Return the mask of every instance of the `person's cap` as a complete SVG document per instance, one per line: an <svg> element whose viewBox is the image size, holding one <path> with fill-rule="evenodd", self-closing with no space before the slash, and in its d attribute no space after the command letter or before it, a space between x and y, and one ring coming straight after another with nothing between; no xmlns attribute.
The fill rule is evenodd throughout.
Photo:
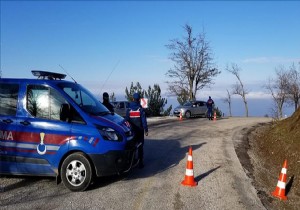
<svg viewBox="0 0 300 210"><path fill-rule="evenodd" d="M103 98L109 98L109 96L107 92L104 92L103 94Z"/></svg>
<svg viewBox="0 0 300 210"><path fill-rule="evenodd" d="M208 97L211 98L211 96Z"/></svg>
<svg viewBox="0 0 300 210"><path fill-rule="evenodd" d="M133 97L135 100L139 100L140 98L140 94L139 93L135 93L134 92Z"/></svg>

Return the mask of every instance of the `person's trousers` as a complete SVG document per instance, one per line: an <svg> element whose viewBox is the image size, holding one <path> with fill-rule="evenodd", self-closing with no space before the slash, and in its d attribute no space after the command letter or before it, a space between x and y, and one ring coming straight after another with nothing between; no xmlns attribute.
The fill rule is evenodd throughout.
<svg viewBox="0 0 300 210"><path fill-rule="evenodd" d="M143 163L144 155L144 148L143 150L144 144L144 131L137 131L135 134L135 138L138 143L141 143L141 145L138 150L138 157L141 163Z"/></svg>
<svg viewBox="0 0 300 210"><path fill-rule="evenodd" d="M208 108L207 114L209 119L212 119L212 108Z"/></svg>

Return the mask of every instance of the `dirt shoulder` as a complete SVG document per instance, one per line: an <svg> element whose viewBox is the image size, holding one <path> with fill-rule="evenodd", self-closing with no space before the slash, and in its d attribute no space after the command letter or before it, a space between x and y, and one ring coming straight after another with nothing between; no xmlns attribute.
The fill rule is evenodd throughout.
<svg viewBox="0 0 300 210"><path fill-rule="evenodd" d="M244 135L243 142L238 145L235 145L236 152L245 171L249 177L253 180L253 184L257 191L258 195L266 209L276 209L294 210L299 209L300 203L300 184L299 180L300 170L300 153L298 144L300 140L298 136L286 138L282 130L285 125L282 125L282 122L278 123L271 122L273 123L259 124L248 129L243 130ZM282 201L275 197L271 194L276 188L283 163L286 158L288 162L287 173L286 197L288 197L288 201Z"/></svg>

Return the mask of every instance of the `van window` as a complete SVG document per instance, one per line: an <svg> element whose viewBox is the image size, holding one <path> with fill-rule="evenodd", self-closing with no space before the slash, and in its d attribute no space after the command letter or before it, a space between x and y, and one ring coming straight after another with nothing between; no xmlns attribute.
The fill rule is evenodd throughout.
<svg viewBox="0 0 300 210"><path fill-rule="evenodd" d="M16 115L17 107L17 101L18 97L19 85L17 84L0 84L0 115L10 115L14 116Z"/></svg>
<svg viewBox="0 0 300 210"><path fill-rule="evenodd" d="M110 113L108 109L100 102L94 97L92 93L91 94L88 90L77 84L69 83L60 83L58 86L67 94L68 94L75 103L86 113L93 115L99 115L99 116L108 114Z"/></svg>
<svg viewBox="0 0 300 210"><path fill-rule="evenodd" d="M35 117L40 118L44 118L52 120L61 120L60 117L60 111L63 104L68 104L66 100L55 90L51 88L45 86L39 85L28 85L27 90L27 105L26 107L30 114Z"/></svg>

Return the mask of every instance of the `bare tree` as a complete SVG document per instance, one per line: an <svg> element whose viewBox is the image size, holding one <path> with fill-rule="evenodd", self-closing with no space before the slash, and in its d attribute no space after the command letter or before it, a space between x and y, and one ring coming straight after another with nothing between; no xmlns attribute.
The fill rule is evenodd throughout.
<svg viewBox="0 0 300 210"><path fill-rule="evenodd" d="M277 110L278 111L274 113L278 116L275 117L282 118L283 116L283 106L285 102L288 95L287 91L288 83L288 74L285 70L283 66L281 66L275 69L276 73L276 77L275 79L269 78L267 83L265 86L266 89L270 92L273 99L275 103L275 107Z"/></svg>
<svg viewBox="0 0 300 210"><path fill-rule="evenodd" d="M232 93L238 95L240 95L242 97L245 107L246 117L248 117L249 116L248 111L248 107L247 103L246 96L248 93L249 92L245 90L243 83L240 77L241 68L238 67L237 64L231 64L230 68L228 65L226 68L227 71L234 75L237 79L238 80L236 84L234 86L233 84L233 89Z"/></svg>
<svg viewBox="0 0 300 210"><path fill-rule="evenodd" d="M184 89L182 89L182 92L177 94L177 101L178 101L180 105L182 105L189 99L188 96L188 92Z"/></svg>
<svg viewBox="0 0 300 210"><path fill-rule="evenodd" d="M232 117L231 106L231 95L229 91L227 90L229 89L226 89L227 93L227 98L225 98L222 100L226 103L228 103L229 112L229 116Z"/></svg>
<svg viewBox="0 0 300 210"><path fill-rule="evenodd" d="M299 65L299 70L297 71L295 64L292 64L292 67L291 65L287 74L288 78L287 88L287 94L288 92L287 100L292 102L294 105L295 111L297 110L299 105L300 99L300 62Z"/></svg>
<svg viewBox="0 0 300 210"><path fill-rule="evenodd" d="M116 97L114 92L112 92L109 97L111 102L115 102L116 101Z"/></svg>
<svg viewBox="0 0 300 210"><path fill-rule="evenodd" d="M175 62L174 67L167 72L166 75L175 80L167 82L169 86L169 92L177 96L181 96L181 98L187 98L181 94L188 94L188 98L191 100L195 100L197 91L208 85L212 84L212 78L216 76L221 73L215 66L209 44L206 40L205 33L200 34L196 37L194 37L192 31L192 27L186 24L184 28L187 34L182 41L177 39L171 40L169 45L166 45L167 48L173 52L170 55L170 59Z"/></svg>

